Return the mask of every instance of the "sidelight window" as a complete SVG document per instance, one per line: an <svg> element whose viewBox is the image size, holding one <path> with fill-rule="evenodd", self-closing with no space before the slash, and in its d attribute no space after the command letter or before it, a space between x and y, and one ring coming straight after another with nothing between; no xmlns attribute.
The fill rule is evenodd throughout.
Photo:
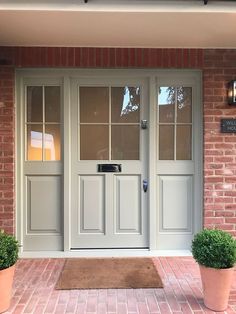
<svg viewBox="0 0 236 314"><path fill-rule="evenodd" d="M159 151L159 160L192 160L192 88L180 86L179 87L170 86L166 87L159 87L158 96L158 107Z"/></svg>
<svg viewBox="0 0 236 314"><path fill-rule="evenodd" d="M27 154L26 159L29 161L55 161L61 159L61 135L60 131L61 127L61 114L60 110L61 104L60 86L27 86L26 91L26 119L25 123L27 138Z"/></svg>

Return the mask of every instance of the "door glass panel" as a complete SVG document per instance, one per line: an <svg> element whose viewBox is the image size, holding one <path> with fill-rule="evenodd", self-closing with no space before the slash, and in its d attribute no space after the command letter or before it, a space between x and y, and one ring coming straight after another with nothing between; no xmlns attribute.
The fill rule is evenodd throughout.
<svg viewBox="0 0 236 314"><path fill-rule="evenodd" d="M190 87L178 87L177 90L177 122L180 123L191 123L192 121L192 88Z"/></svg>
<svg viewBox="0 0 236 314"><path fill-rule="evenodd" d="M159 122L162 123L174 122L175 116L175 87L160 87L159 90L158 100L159 114Z"/></svg>
<svg viewBox="0 0 236 314"><path fill-rule="evenodd" d="M60 145L61 141L60 136L60 125L58 124L53 124L49 125L45 125L44 142L44 160L50 161L56 160L60 160L60 150L61 152Z"/></svg>
<svg viewBox="0 0 236 314"><path fill-rule="evenodd" d="M173 160L174 158L174 126L172 125L160 125L159 128L159 159L162 160Z"/></svg>
<svg viewBox="0 0 236 314"><path fill-rule="evenodd" d="M140 127L137 125L138 126L118 125L113 125L112 128L112 159L115 160L139 160L139 131Z"/></svg>
<svg viewBox="0 0 236 314"><path fill-rule="evenodd" d="M42 122L43 120L43 91L41 86L28 86L27 89L27 122Z"/></svg>
<svg viewBox="0 0 236 314"><path fill-rule="evenodd" d="M124 87L112 87L111 90L111 95L112 123L138 123L140 119L140 87L134 87L126 86Z"/></svg>
<svg viewBox="0 0 236 314"><path fill-rule="evenodd" d="M42 145L43 129L43 125L41 124L31 124L27 125L27 160L31 161L32 160L36 161L37 160L42 160Z"/></svg>
<svg viewBox="0 0 236 314"><path fill-rule="evenodd" d="M28 86L27 89L26 100L27 98L26 109L27 116L25 120L27 136L27 160L31 161L36 160L44 161L55 160L60 160L61 149L60 127L60 106L60 86ZM42 151L44 147L44 155Z"/></svg>
<svg viewBox="0 0 236 314"><path fill-rule="evenodd" d="M60 87L58 86L46 86L45 89L45 121L48 122L60 122Z"/></svg>
<svg viewBox="0 0 236 314"><path fill-rule="evenodd" d="M179 160L191 160L192 156L191 151L192 151L191 146L192 148L192 137L191 135L192 131L192 127L189 125L178 125L177 128L176 148L176 159Z"/></svg>
<svg viewBox="0 0 236 314"><path fill-rule="evenodd" d="M83 123L107 123L109 120L109 88L107 87L80 87L79 91L80 111L80 122Z"/></svg>
<svg viewBox="0 0 236 314"><path fill-rule="evenodd" d="M109 127L106 125L81 125L80 128L80 159L83 160L109 160Z"/></svg>

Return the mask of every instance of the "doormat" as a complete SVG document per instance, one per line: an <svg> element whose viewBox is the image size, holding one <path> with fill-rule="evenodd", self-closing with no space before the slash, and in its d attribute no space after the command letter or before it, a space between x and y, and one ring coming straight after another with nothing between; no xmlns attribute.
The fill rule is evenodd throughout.
<svg viewBox="0 0 236 314"><path fill-rule="evenodd" d="M163 283L151 258L138 258L83 258L67 259L65 263L55 288L58 289L92 289L125 288L163 288Z"/></svg>

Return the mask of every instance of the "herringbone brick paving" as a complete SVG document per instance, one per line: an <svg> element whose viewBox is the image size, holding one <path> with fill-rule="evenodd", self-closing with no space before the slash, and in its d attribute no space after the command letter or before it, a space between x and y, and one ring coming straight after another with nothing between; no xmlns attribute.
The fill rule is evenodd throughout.
<svg viewBox="0 0 236 314"><path fill-rule="evenodd" d="M152 314L159 313L188 314L192 313L196 314L215 313L205 308L203 304L200 277L198 267L194 260L190 257L157 257L154 261L162 278L164 285L164 289L109 289L75 290L55 290L54 287L64 263L65 259L22 259L17 262L11 307L6 314L14 313L15 314L25 313L46 314L70 314L74 313L79 314ZM230 297L229 308L224 313L231 314L236 312L236 271Z"/></svg>

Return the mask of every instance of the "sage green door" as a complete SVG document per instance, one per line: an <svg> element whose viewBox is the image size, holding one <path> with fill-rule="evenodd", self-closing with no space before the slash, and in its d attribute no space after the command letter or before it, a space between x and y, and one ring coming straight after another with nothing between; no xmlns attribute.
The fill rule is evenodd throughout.
<svg viewBox="0 0 236 314"><path fill-rule="evenodd" d="M148 234L147 223L148 209L147 205L148 193L143 191L143 181L147 179L148 128L141 129L141 121L148 118L148 99L147 82L143 79L136 79L91 78L87 79L71 79L71 144L72 148L71 161L71 248L143 248L148 247ZM108 171L103 167L108 167ZM109 172L115 170L119 172Z"/></svg>

